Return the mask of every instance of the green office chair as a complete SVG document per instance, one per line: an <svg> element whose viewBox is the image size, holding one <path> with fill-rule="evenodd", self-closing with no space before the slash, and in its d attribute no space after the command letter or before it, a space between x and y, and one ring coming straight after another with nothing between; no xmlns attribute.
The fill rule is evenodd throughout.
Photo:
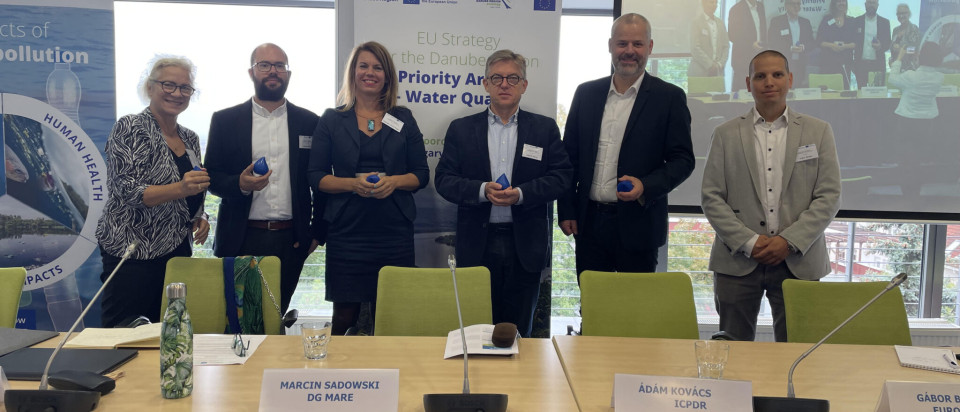
<svg viewBox="0 0 960 412"><path fill-rule="evenodd" d="M943 85L954 85L960 88L960 73L951 73L949 74L944 74L944 78Z"/></svg>
<svg viewBox="0 0 960 412"><path fill-rule="evenodd" d="M688 94L702 94L710 92L716 92L723 93L725 90L725 86L724 77L719 76L713 77L699 77L693 76L688 78Z"/></svg>
<svg viewBox="0 0 960 412"><path fill-rule="evenodd" d="M789 342L816 343L887 286L889 282L816 282L788 279L782 285L785 304L787 328L787 338ZM848 344L907 345L912 344L906 312L901 291L898 286L880 298L825 343Z"/></svg>
<svg viewBox="0 0 960 412"><path fill-rule="evenodd" d="M582 327L581 334L585 336L645 337L654 338L699 339L699 332L691 280L688 274L675 272L665 273L622 273L583 271L580 276Z"/></svg>
<svg viewBox="0 0 960 412"><path fill-rule="evenodd" d="M187 309L190 315L194 333L203 334L223 334L228 323L224 293L223 274L223 263L221 258L204 258L174 257L168 261L164 283L181 282L187 285ZM280 304L280 260L273 256L267 256L260 260L259 267L278 305ZM262 294L263 321L266 334L282 334L281 316L265 288ZM166 309L168 302L164 287L161 305L161 317Z"/></svg>
<svg viewBox="0 0 960 412"><path fill-rule="evenodd" d="M810 87L821 87L826 86L827 90L844 91L843 74L820 74L810 73L808 77Z"/></svg>
<svg viewBox="0 0 960 412"><path fill-rule="evenodd" d="M26 270L22 267L12 267L10 268L0 268L0 327L13 328L15 327L19 304L26 275Z"/></svg>
<svg viewBox="0 0 960 412"><path fill-rule="evenodd" d="M450 331L459 328L451 271L445 268L416 268L385 266L380 270L378 283L374 335L379 336L447 336ZM492 324L492 311L490 277L488 269L484 267L466 267L457 269L457 284L464 325Z"/></svg>

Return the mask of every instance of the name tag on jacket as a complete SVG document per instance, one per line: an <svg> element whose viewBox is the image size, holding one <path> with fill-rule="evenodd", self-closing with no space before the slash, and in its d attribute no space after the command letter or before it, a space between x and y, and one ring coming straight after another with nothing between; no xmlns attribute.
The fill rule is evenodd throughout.
<svg viewBox="0 0 960 412"><path fill-rule="evenodd" d="M524 144L522 152L522 157L540 161L542 160L543 148L527 144Z"/></svg>
<svg viewBox="0 0 960 412"><path fill-rule="evenodd" d="M809 145L800 146L797 153L796 162L800 162L812 159L818 158L818 153L815 144L807 144Z"/></svg>

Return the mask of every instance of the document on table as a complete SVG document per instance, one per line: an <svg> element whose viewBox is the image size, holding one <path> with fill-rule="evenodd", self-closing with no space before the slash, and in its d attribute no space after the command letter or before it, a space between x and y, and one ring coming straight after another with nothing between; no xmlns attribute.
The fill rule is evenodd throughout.
<svg viewBox="0 0 960 412"><path fill-rule="evenodd" d="M162 323L151 323L132 328L86 328L70 340L64 347L69 348L102 348L106 349L119 348L159 348Z"/></svg>
<svg viewBox="0 0 960 412"><path fill-rule="evenodd" d="M518 340L515 340L512 346L508 348L501 348L494 346L491 339L494 325L486 324L478 324L463 328L467 343L467 349L469 354L495 355L512 355L518 353ZM459 328L448 333L444 357L445 360L463 354L463 347Z"/></svg>
<svg viewBox="0 0 960 412"><path fill-rule="evenodd" d="M242 357L236 355L233 347L234 335L199 334L194 336L194 347L193 354L195 366L244 364L254 354L257 349L264 341L266 337L265 335L241 335L245 346L249 341L249 347L246 351L246 356Z"/></svg>

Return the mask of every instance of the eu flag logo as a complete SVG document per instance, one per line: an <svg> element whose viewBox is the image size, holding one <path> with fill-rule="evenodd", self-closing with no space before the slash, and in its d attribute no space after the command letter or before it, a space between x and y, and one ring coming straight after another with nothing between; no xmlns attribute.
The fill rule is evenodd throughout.
<svg viewBox="0 0 960 412"><path fill-rule="evenodd" d="M556 0L534 0L534 11L556 11Z"/></svg>

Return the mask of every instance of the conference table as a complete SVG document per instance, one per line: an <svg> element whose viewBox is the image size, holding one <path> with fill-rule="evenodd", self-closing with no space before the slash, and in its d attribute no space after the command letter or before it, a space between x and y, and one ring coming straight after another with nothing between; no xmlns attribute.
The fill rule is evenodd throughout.
<svg viewBox="0 0 960 412"><path fill-rule="evenodd" d="M399 369L399 411L423 411L422 395L430 393L457 393L463 390L463 358L443 359L446 337L379 337L355 336L333 337L329 343L328 356L324 361L304 359L300 336L269 336L244 365L198 366L194 367L194 391L190 397L174 400L162 399L160 392L159 350L141 350L138 356L118 369L124 370L124 377L118 379L116 389L103 397L97 411L225 411L234 412L258 410L263 370L287 368ZM577 407L552 343L549 339L522 339L519 343L519 354L511 356L471 356L469 360L470 370L471 393L508 393L508 411L578 411ZM36 389L37 382L11 381L14 389ZM49 347L57 342L52 340L38 346Z"/></svg>
<svg viewBox="0 0 960 412"><path fill-rule="evenodd" d="M612 411L610 405L615 373L688 377L698 377L693 340L653 339L576 336L555 336L553 342L581 412ZM874 411L885 380L960 383L960 375L901 367L893 347L881 345L824 345L799 364L794 375L794 384L797 397L829 399L831 410L845 412ZM729 359L723 373L723 379L752 381L754 396L786 396L787 374L792 363L812 344L799 343L746 342L730 342Z"/></svg>

